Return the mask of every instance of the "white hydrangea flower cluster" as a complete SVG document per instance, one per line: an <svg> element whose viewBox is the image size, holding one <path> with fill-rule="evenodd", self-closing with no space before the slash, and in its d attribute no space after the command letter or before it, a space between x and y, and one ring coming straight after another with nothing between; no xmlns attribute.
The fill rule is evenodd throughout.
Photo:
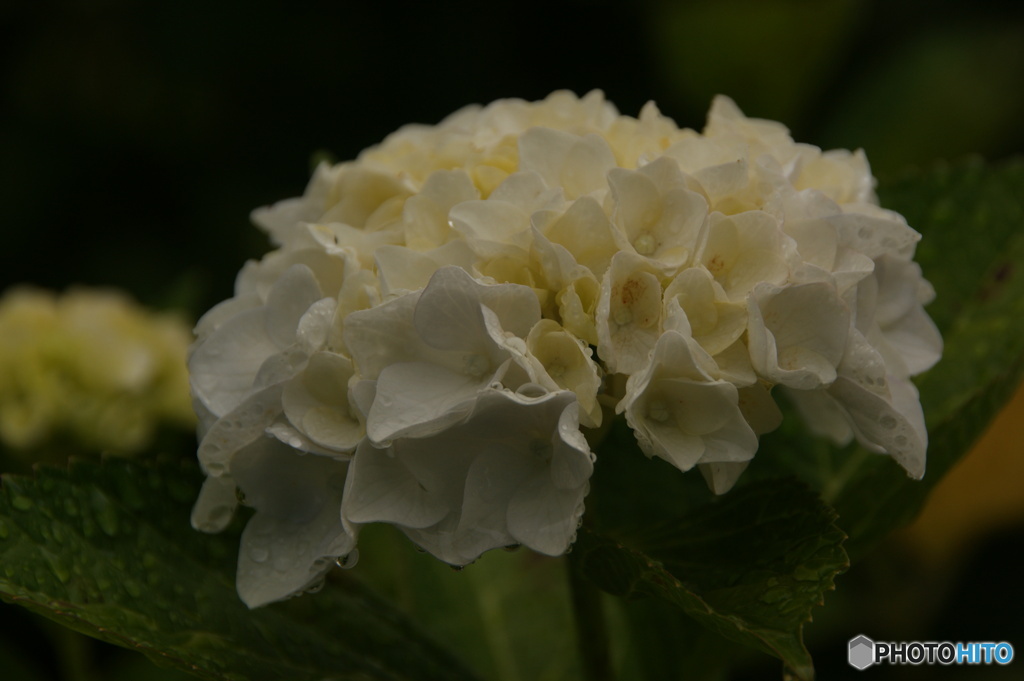
<svg viewBox="0 0 1024 681"><path fill-rule="evenodd" d="M781 421L771 390L784 389L818 432L891 454L914 478L923 475L927 434L911 377L939 359L942 339L921 306L933 295L912 258L919 236L900 216L878 207L865 155L796 144L781 124L746 118L728 98L715 99L704 133L679 128L650 102L636 118L621 115L596 91L581 98L559 91L540 102L505 100L460 110L436 126L406 126L352 162L318 167L304 196L258 210L252 216L278 248L240 271L235 295L202 318L190 360L193 394L201 419L199 456L208 477L194 511L193 524L211 532L224 527L236 506L236 487L256 512L243 534L238 576L239 593L251 607L286 597L316 583L335 560L352 554L361 524L393 523L421 547L454 566L467 564L489 549L518 543L550 556L564 553L574 539L595 459L581 428L595 429L615 413L623 413L643 450L685 471L697 466L717 493L729 489L758 449L758 438Z"/></svg>

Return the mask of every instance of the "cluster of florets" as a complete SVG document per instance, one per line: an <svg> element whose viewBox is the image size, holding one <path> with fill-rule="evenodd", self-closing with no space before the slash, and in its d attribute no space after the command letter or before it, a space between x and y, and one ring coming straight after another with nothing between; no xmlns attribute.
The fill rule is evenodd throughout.
<svg viewBox="0 0 1024 681"><path fill-rule="evenodd" d="M890 454L915 478L924 474L926 435L917 394L909 379L938 360L942 340L921 306L933 295L912 258L919 235L898 215L878 207L865 155L796 144L781 124L746 118L728 98L715 99L704 133L681 129L649 103L636 118L621 115L596 91L582 98L561 91L540 102L505 100L459 111L436 126L406 126L352 162L319 166L304 196L255 211L254 219L278 248L242 269L233 296L201 319L190 361L194 397L201 419L199 456L208 477L192 518L197 527L215 532L231 518L238 488L256 510L243 535L238 577L240 594L251 606L282 598L314 584L335 560L353 553L360 525L377 522L395 524L418 545L449 564L464 565L490 549L519 543L549 556L564 553L574 539L595 458L584 434L622 413L645 453L685 471L697 466L717 493L729 489L757 451L758 437L781 422L774 396L784 390L818 432Z"/></svg>
<svg viewBox="0 0 1024 681"><path fill-rule="evenodd" d="M172 314L153 313L114 290L77 289L61 295L24 286L7 292L0 301L0 444L10 451L31 459L87 453L135 454L146 447L162 424L188 430L196 422L190 403L185 358L191 339L186 321Z"/></svg>

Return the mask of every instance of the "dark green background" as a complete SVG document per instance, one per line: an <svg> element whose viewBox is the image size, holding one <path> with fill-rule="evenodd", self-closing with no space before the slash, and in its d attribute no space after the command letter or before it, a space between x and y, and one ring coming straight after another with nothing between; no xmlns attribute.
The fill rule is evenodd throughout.
<svg viewBox="0 0 1024 681"><path fill-rule="evenodd" d="M246 217L253 207L301 193L317 151L345 160L406 122L433 123L465 104L505 97L541 98L554 89L603 89L622 112L635 115L649 98L683 126L700 128L713 94L727 93L750 115L783 120L798 140L829 147L863 147L881 179L974 153L994 161L1024 150L1024 2L758 0L523 3L424 3L414 6L360 3L129 2L125 0L80 1L4 3L0 10L0 222L5 239L0 252L0 288L25 281L60 290L74 283L120 286L148 304L180 307L193 317L225 297L242 262L266 252L267 242ZM1018 567L995 542L979 554L934 621L921 623L917 636L1002 640L1021 632L1019 608L996 608L995 602L1024 604ZM890 560L866 565L839 579L840 593L876 593L879 583L898 590L906 572ZM815 653L820 678L860 678L845 664L844 637L863 632L850 630L820 644ZM0 608L0 638L28 646L19 612ZM837 617L855 615L858 605L839 593L830 602ZM1020 531L1002 539L1020 545ZM866 634L883 637L881 623Z"/></svg>

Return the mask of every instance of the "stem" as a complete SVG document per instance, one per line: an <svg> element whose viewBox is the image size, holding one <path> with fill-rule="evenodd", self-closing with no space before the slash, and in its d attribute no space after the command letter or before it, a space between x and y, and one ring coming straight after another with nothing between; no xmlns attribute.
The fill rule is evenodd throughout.
<svg viewBox="0 0 1024 681"><path fill-rule="evenodd" d="M587 681L612 681L613 677L609 655L609 639L606 622L601 600L602 596L600 590L581 575L578 555L570 554L567 564L569 584L571 592L573 612L576 624L577 645L583 668L583 678Z"/></svg>
<svg viewBox="0 0 1024 681"><path fill-rule="evenodd" d="M835 473L831 475L829 481L824 485L821 496L825 503L832 505L850 480L870 454L866 454L863 450L857 450L849 456Z"/></svg>

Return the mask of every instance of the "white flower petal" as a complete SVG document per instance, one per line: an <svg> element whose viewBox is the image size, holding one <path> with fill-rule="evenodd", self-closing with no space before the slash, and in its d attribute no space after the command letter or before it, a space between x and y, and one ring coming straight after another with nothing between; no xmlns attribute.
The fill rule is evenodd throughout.
<svg viewBox="0 0 1024 681"><path fill-rule="evenodd" d="M257 392L250 396L237 407L217 420L207 432L200 443L198 451L198 458L209 475L220 476L228 472L230 463L236 452L262 438L265 431L282 412L281 400L282 386L276 385Z"/></svg>
<svg viewBox="0 0 1024 681"><path fill-rule="evenodd" d="M789 286L782 288L768 284L758 285L748 300L748 345L753 365L758 373L773 382L804 390L828 385L835 379L837 366L842 358L850 325L850 312L831 285L820 282Z"/></svg>
<svg viewBox="0 0 1024 681"><path fill-rule="evenodd" d="M598 353L611 372L634 373L644 366L662 331L662 290L660 279L661 272L653 267L645 258L621 251L613 258L612 263L602 282L600 296L595 314L599 342Z"/></svg>
<svg viewBox="0 0 1024 681"><path fill-rule="evenodd" d="M282 406L286 417L300 432L318 445L340 452L352 451L364 435L364 427L353 415L348 400L348 384L353 375L352 361L336 353L318 352L311 356L304 371L284 385Z"/></svg>
<svg viewBox="0 0 1024 681"><path fill-rule="evenodd" d="M626 396L616 408L616 412L624 412L646 454L663 458L685 472L700 462L743 461L752 457L757 447L757 438L740 411L737 388L727 381L713 379L700 364L714 364L693 341L674 331L666 331L660 339L645 370L630 377L627 383Z"/></svg>
<svg viewBox="0 0 1024 681"><path fill-rule="evenodd" d="M193 528L206 533L217 533L226 528L232 519L237 505L236 485L229 475L218 477L211 476L205 479L199 495L191 513L191 523Z"/></svg>
<svg viewBox="0 0 1024 681"><path fill-rule="evenodd" d="M343 507L346 518L355 523L386 522L410 528L424 528L436 524L450 512L444 498L428 491L407 466L392 451L375 447L368 441L364 441L359 447L351 465Z"/></svg>
<svg viewBox="0 0 1024 681"><path fill-rule="evenodd" d="M867 446L889 453L913 478L919 479L924 476L927 441L916 391L909 381L890 377L890 390L899 383L909 399L902 401L909 413L901 413L886 399L842 375L827 390L844 408L860 441Z"/></svg>
<svg viewBox="0 0 1024 681"><path fill-rule="evenodd" d="M718 495L725 494L734 486L740 476L750 464L746 461L741 462L726 462L702 463L697 466L711 490Z"/></svg>
<svg viewBox="0 0 1024 681"><path fill-rule="evenodd" d="M582 497L587 492L579 489L552 488L549 478L545 471L536 471L522 483L508 505L507 518L509 533L519 543L545 555L556 556L564 554L575 539L577 526L583 512Z"/></svg>
<svg viewBox="0 0 1024 681"><path fill-rule="evenodd" d="M268 336L279 348L283 348L294 342L300 319L322 296L319 286L311 270L303 265L293 265L282 276L271 290L266 303L266 327Z"/></svg>
<svg viewBox="0 0 1024 681"><path fill-rule="evenodd" d="M237 586L240 597L251 608L286 598L311 586L330 568L336 558L346 555L354 549L356 528L342 524L340 509L347 465L332 459L310 455L302 456L273 439L265 438L240 452L232 463L232 473L247 502L256 512L243 533L238 563Z"/></svg>
<svg viewBox="0 0 1024 681"><path fill-rule="evenodd" d="M519 137L520 169L536 171L549 187L561 187L570 200L604 188L606 184L605 177L608 171L616 166L615 158L606 142L597 135L580 136L547 128L532 128Z"/></svg>
<svg viewBox="0 0 1024 681"><path fill-rule="evenodd" d="M367 434L373 442L384 445L399 437L422 437L436 433L464 419L473 408L479 392L490 384L493 371L476 376L458 373L436 364L417 362L403 362L390 365L382 371L377 381L376 395L367 417Z"/></svg>
<svg viewBox="0 0 1024 681"><path fill-rule="evenodd" d="M224 415L237 406L251 390L258 370L266 359L280 350L266 332L263 308L256 308L247 310L224 322L206 339L199 342L191 353L189 364L193 394L216 415Z"/></svg>

